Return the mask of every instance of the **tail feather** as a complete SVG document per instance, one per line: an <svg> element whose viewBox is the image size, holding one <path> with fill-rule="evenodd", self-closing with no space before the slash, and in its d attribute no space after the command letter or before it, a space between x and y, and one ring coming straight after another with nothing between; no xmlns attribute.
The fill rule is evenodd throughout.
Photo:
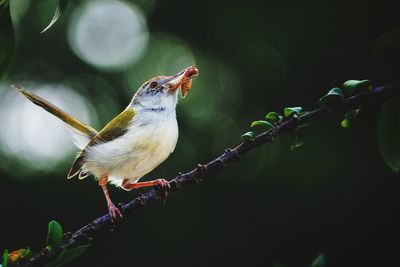
<svg viewBox="0 0 400 267"><path fill-rule="evenodd" d="M82 177L81 173L83 172L82 168L83 164L83 160L84 158L81 153L80 153L74 162L67 176L67 179L70 179L77 175L79 175L79 178L82 179L88 176L89 175L83 175Z"/></svg>
<svg viewBox="0 0 400 267"><path fill-rule="evenodd" d="M85 170L81 170L79 174L79 180L81 180L89 176L90 174L90 172Z"/></svg>
<svg viewBox="0 0 400 267"><path fill-rule="evenodd" d="M72 131L73 136L75 140L75 144L80 148L83 149L89 141L97 135L97 131L88 125L84 123L72 116L63 111L59 108L53 104L39 96L30 91L25 89L18 85L13 85L11 86L17 90L33 103L39 106L63 121L67 124ZM72 166L67 176L68 179L78 175L79 179L83 179L90 175L90 173L82 168L84 164L84 154L82 150L79 154Z"/></svg>
<svg viewBox="0 0 400 267"><path fill-rule="evenodd" d="M63 111L59 108L53 104L39 96L30 91L25 89L18 85L13 85L11 86L21 93L28 99L33 103L39 106L55 116L63 121L72 129L74 134L75 143L79 148L83 148L87 143L89 141L97 134L97 131L88 125L84 123L72 116Z"/></svg>
<svg viewBox="0 0 400 267"><path fill-rule="evenodd" d="M14 88L20 92L33 103L41 107L47 111L60 119L66 123L73 128L84 134L90 136L92 139L97 133L97 131L88 125L80 121L74 117L68 114L53 104L44 99L30 91L23 88L17 85L13 85Z"/></svg>

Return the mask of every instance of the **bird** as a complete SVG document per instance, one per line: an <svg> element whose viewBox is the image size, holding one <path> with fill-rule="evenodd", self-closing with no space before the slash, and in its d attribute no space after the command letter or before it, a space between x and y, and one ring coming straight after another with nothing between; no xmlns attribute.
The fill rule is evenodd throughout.
<svg viewBox="0 0 400 267"><path fill-rule="evenodd" d="M63 121L71 131L74 143L81 150L77 155L67 176L68 180L74 177L81 179L93 175L102 189L107 203L109 217L113 224L123 218L122 212L116 206L111 199L107 188L108 182L127 191L138 188L156 186L166 190L170 184L164 179L158 179L150 181L138 182L142 177L153 170L164 161L174 150L177 143L179 131L176 116L176 109L179 88L183 98L191 88L193 78L199 74L199 70L193 65L171 76L157 76L143 83L133 96L127 107L99 131L68 114L53 104L19 85L12 86L33 103L39 106Z"/></svg>

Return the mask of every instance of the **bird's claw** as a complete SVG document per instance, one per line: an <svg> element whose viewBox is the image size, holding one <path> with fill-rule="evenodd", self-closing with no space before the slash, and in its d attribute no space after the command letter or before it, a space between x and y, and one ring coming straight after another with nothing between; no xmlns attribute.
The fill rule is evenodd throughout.
<svg viewBox="0 0 400 267"><path fill-rule="evenodd" d="M158 179L154 181L156 182L156 187L162 194L162 199L164 205L168 196L168 189L172 188L171 187L168 181L164 179Z"/></svg>
<svg viewBox="0 0 400 267"><path fill-rule="evenodd" d="M119 221L123 219L123 216L121 211L111 202L109 202L108 205L108 210L111 221L114 227L118 221Z"/></svg>

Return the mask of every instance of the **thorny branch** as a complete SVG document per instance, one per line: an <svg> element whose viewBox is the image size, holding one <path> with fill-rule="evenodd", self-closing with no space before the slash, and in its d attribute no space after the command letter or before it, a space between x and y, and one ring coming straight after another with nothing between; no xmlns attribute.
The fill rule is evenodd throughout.
<svg viewBox="0 0 400 267"><path fill-rule="evenodd" d="M341 102L329 108L319 108L300 116L293 116L276 125L276 127L260 134L252 141L246 141L241 143L233 149L226 149L224 153L215 159L205 164L200 164L194 169L184 174L180 173L170 181L170 189L167 191L175 191L189 184L198 183L210 173L223 168L234 161L238 161L240 157L249 151L254 149L266 143L272 142L274 139L284 133L293 132L298 126L314 122L321 119L329 117L334 114L343 114L360 106L373 102L383 102L400 94L400 81L386 86L377 86L368 91L346 98ZM28 259L24 259L11 266L42 266L54 259L63 251L73 248L79 245L90 243L95 235L102 230L112 229L112 224L109 215L107 214L96 219L83 227L71 235L58 247L49 250L45 248L40 252ZM156 189L152 189L129 202L121 206L121 208L125 217L133 213L136 209L141 208L158 201L164 199L164 193Z"/></svg>

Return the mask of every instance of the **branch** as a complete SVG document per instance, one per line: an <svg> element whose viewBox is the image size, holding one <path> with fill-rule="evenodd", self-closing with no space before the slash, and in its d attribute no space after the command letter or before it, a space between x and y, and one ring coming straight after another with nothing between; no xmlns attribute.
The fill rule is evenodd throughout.
<svg viewBox="0 0 400 267"><path fill-rule="evenodd" d="M295 131L298 126L315 122L321 119L327 118L335 114L343 114L357 108L361 105L369 104L371 102L377 102L381 103L400 94L400 81L389 85L373 87L369 90L344 99L343 101L327 108L319 108L300 116L293 116L276 125L274 128L264 132L255 137L254 140L245 141L241 143L233 149L226 149L223 154L211 161L203 165L199 164L196 168L184 174L180 173L173 179L169 183L171 188L167 191L175 191L189 184L198 183L210 173L223 168L228 164L239 160L242 155L264 144L271 142L277 137L284 133L291 133ZM50 250L46 247L40 252L28 259L23 259L18 263L10 266L42 266L54 259L62 252L76 247L80 245L90 243L95 235L102 230L113 228L109 215L107 214L96 219L83 227L74 233L59 246ZM121 207L123 213L125 217L133 213L135 210L164 199L164 193L157 189L153 189L141 195Z"/></svg>

